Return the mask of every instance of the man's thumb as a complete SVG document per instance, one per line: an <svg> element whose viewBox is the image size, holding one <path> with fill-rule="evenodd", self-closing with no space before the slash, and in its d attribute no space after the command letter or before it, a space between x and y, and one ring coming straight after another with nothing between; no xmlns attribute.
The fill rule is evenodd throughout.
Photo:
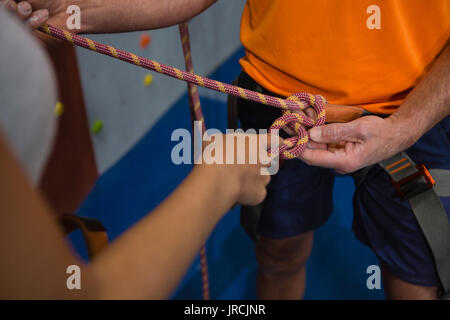
<svg viewBox="0 0 450 320"><path fill-rule="evenodd" d="M313 141L317 142L321 141L322 133L321 127L313 127L309 132L310 136Z"/></svg>

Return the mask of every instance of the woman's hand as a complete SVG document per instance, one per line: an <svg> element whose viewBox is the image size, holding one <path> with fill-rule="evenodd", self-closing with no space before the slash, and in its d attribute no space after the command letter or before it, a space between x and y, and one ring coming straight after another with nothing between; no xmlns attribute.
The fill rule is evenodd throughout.
<svg viewBox="0 0 450 320"><path fill-rule="evenodd" d="M235 203L243 205L257 205L263 201L267 193L266 187L270 181L270 176L267 172L267 168L271 165L270 158L267 151L271 146L275 147L281 140L278 136L268 135L244 134L230 134L224 135L221 134L212 136L212 142L204 144L203 160L203 164L197 166L199 170L208 171L210 177L216 179L217 183L223 185L227 191L233 193L233 198ZM220 158L222 163L205 164L211 161L205 161L208 147L213 143L217 143L217 152L223 152L220 156L214 153L216 159Z"/></svg>

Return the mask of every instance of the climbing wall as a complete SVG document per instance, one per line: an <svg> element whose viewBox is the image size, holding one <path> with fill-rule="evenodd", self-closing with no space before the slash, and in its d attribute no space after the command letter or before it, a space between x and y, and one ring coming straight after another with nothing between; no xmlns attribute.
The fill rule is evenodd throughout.
<svg viewBox="0 0 450 320"><path fill-rule="evenodd" d="M147 71L110 58L105 57L83 49L77 48L80 70L90 126L98 133L92 135L98 168L101 174L119 160L156 122L180 97L186 89L186 84L180 81ZM225 61L229 56L239 48L239 27L244 1L220 1L189 23L194 67L197 73L201 75L209 74ZM93 39L158 61L184 69L184 63L178 29L178 26L146 32L151 36L151 43L143 49L140 45L142 32L106 35L88 35ZM146 85L146 77L149 73L153 77L151 85Z"/></svg>

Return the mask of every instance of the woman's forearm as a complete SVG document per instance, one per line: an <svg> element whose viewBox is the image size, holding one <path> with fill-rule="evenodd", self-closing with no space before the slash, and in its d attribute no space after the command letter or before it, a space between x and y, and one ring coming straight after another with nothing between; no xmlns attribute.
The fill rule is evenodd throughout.
<svg viewBox="0 0 450 320"><path fill-rule="evenodd" d="M234 190L237 183L226 183L226 178L217 176L217 170L211 170L207 168L196 168L176 190L159 206L155 210L113 243L108 249L95 260L91 266L91 270L99 281L100 293L100 298L150 298L159 299L166 298L170 295L182 278L201 246L220 218L236 201L237 190Z"/></svg>
<svg viewBox="0 0 450 320"><path fill-rule="evenodd" d="M69 3L74 4L79 6L81 10L81 33L98 33L121 32L160 28L174 25L187 20L200 13L214 3L217 0L168 0L164 1L158 0L74 0Z"/></svg>
<svg viewBox="0 0 450 320"><path fill-rule="evenodd" d="M63 234L54 216L41 197L32 189L17 162L12 155L0 134L0 254L2 261L0 265L0 298L40 299L107 298L159 299L169 297L219 219L236 203L248 205L255 205L263 201L270 178L261 174L261 165L245 164L233 165L223 164L197 166L171 195L154 210L129 229L96 257L91 264L86 264L75 255L65 243ZM81 290L69 290L66 284L68 279L67 268L72 265L80 266ZM234 142L234 136L226 138Z"/></svg>
<svg viewBox="0 0 450 320"><path fill-rule="evenodd" d="M74 255L65 243L63 236L54 216L42 200L31 188L17 164L7 151L0 135L0 229L0 255L2 259L0 266L0 298L64 299L83 298L97 299L106 298L126 298L143 299L168 297L187 269L207 236L220 218L236 201L238 184L230 174L224 175L220 168L196 168L162 204L119 237L89 264L84 263ZM81 266L81 290L69 290L66 286L66 268L71 265Z"/></svg>

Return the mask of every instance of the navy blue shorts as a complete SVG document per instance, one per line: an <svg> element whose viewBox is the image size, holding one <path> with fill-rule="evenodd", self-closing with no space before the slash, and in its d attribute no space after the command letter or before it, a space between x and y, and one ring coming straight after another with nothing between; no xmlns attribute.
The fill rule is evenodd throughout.
<svg viewBox="0 0 450 320"><path fill-rule="evenodd" d="M373 250L384 267L399 279L423 286L438 286L439 283L430 250L418 225L407 201L401 201L387 175L380 166L373 166L364 182L356 190L353 201L354 211L353 230L358 239ZM332 211L332 194L334 175L332 170L307 165L299 160L290 160L284 162L279 171L271 180L258 227L258 231L264 238L281 239L295 236L308 231L316 229L326 222ZM429 169L437 168L450 169L450 118L447 117L428 132L406 152L417 164L423 164ZM282 113L278 108L263 107L259 104L245 100L238 99L238 113L242 128L268 129L272 123ZM272 94L258 85L246 74L242 73L239 78L239 86L268 94ZM450 219L450 198L441 197L442 202Z"/></svg>

